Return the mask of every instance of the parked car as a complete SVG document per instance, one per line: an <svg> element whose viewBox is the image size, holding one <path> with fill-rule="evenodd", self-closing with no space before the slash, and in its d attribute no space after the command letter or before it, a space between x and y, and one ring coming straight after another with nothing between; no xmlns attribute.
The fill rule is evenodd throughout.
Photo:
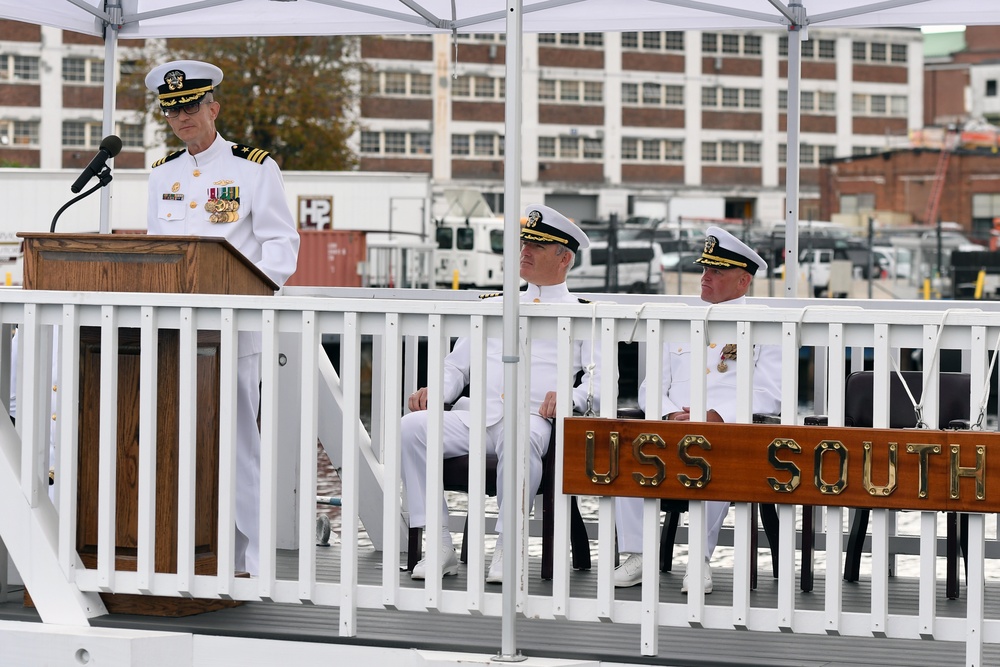
<svg viewBox="0 0 1000 667"><path fill-rule="evenodd" d="M834 296L846 295L853 276L861 277L860 269L856 269L845 249L822 248L820 249L808 249L801 252L799 258L799 280L810 283L813 288L813 294L817 297L824 296L833 284ZM775 271L775 275L784 276L785 265L781 264Z"/></svg>

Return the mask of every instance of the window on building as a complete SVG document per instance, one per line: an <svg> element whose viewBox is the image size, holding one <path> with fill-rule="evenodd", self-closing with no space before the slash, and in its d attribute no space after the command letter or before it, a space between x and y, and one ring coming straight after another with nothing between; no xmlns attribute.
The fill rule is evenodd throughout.
<svg viewBox="0 0 1000 667"><path fill-rule="evenodd" d="M454 79L451 80L451 93L453 97L471 97L471 77L466 75L462 75Z"/></svg>
<svg viewBox="0 0 1000 667"><path fill-rule="evenodd" d="M788 104L788 95L787 90L778 90L778 106L779 110L787 110Z"/></svg>
<svg viewBox="0 0 1000 667"><path fill-rule="evenodd" d="M599 103L603 101L603 83L599 81L584 81L584 101L586 102Z"/></svg>
<svg viewBox="0 0 1000 667"><path fill-rule="evenodd" d="M556 44L557 42L556 33L540 33L538 36L538 40L539 44Z"/></svg>
<svg viewBox="0 0 1000 667"><path fill-rule="evenodd" d="M363 131L361 134L360 151L363 153L381 153L381 147L380 142L381 136L379 132Z"/></svg>
<svg viewBox="0 0 1000 667"><path fill-rule="evenodd" d="M565 102L578 102L580 98L580 84L576 81L559 81L559 87L560 101Z"/></svg>
<svg viewBox="0 0 1000 667"><path fill-rule="evenodd" d="M556 155L556 141L554 137L540 137L538 139L538 152L540 158L554 158Z"/></svg>
<svg viewBox="0 0 1000 667"><path fill-rule="evenodd" d="M840 213L855 215L863 212L875 210L875 197L874 193L860 193L858 194L842 194L840 197Z"/></svg>
<svg viewBox="0 0 1000 667"><path fill-rule="evenodd" d="M740 90L735 88L722 88L722 106L726 108L738 108L740 105Z"/></svg>
<svg viewBox="0 0 1000 667"><path fill-rule="evenodd" d="M63 58L62 63L62 78L64 82L85 82L87 77L87 70L86 59L82 58Z"/></svg>
<svg viewBox="0 0 1000 667"><path fill-rule="evenodd" d="M890 104L889 113L893 116L906 116L908 112L908 99L906 96L894 95L889 97Z"/></svg>
<svg viewBox="0 0 1000 667"><path fill-rule="evenodd" d="M428 74L413 73L410 75L411 79L411 94L415 96L430 96L432 93L432 77Z"/></svg>
<svg viewBox="0 0 1000 667"><path fill-rule="evenodd" d="M743 51L744 55L761 55L761 37L757 35L743 35Z"/></svg>
<svg viewBox="0 0 1000 667"><path fill-rule="evenodd" d="M406 133L397 131L388 131L384 133L384 152L387 154L406 154Z"/></svg>
<svg viewBox="0 0 1000 667"><path fill-rule="evenodd" d="M431 155L431 134L426 132L415 132L410 134L410 148L409 153L415 155Z"/></svg>
<svg viewBox="0 0 1000 667"><path fill-rule="evenodd" d="M871 43L870 48L870 60L873 62L885 62L887 59L887 45L884 43Z"/></svg>
<svg viewBox="0 0 1000 667"><path fill-rule="evenodd" d="M580 44L580 33L562 33L560 36L560 45L567 45L576 46Z"/></svg>
<svg viewBox="0 0 1000 667"><path fill-rule="evenodd" d="M701 158L703 162L716 162L718 159L718 144L714 142L702 142Z"/></svg>
<svg viewBox="0 0 1000 667"><path fill-rule="evenodd" d="M584 33L583 41L585 46L599 47L603 46L603 33Z"/></svg>
<svg viewBox="0 0 1000 667"><path fill-rule="evenodd" d="M702 50L706 53L714 53L718 52L718 34L716 33L706 32L702 34Z"/></svg>
<svg viewBox="0 0 1000 667"><path fill-rule="evenodd" d="M856 41L852 43L852 59L856 62L867 62L867 48L868 46L866 42Z"/></svg>
<svg viewBox="0 0 1000 667"><path fill-rule="evenodd" d="M993 229L993 220L1000 217L1000 194L972 194L972 232L979 236L988 236Z"/></svg>
<svg viewBox="0 0 1000 667"><path fill-rule="evenodd" d="M552 80L540 79L538 82L538 99L543 100L556 100L556 82Z"/></svg>
<svg viewBox="0 0 1000 667"><path fill-rule="evenodd" d="M406 95L406 73L400 72L386 72L384 76L384 85L383 92L387 95Z"/></svg>
<svg viewBox="0 0 1000 667"><path fill-rule="evenodd" d="M140 124L118 123L118 134L122 141L125 148L142 148L144 145L143 136L144 126Z"/></svg>
<svg viewBox="0 0 1000 667"><path fill-rule="evenodd" d="M891 44L891 62L896 63L906 63L908 59L907 52L907 44Z"/></svg>
<svg viewBox="0 0 1000 667"><path fill-rule="evenodd" d="M622 104L637 104L639 100L638 97L638 84L632 83L622 83Z"/></svg>
<svg viewBox="0 0 1000 667"><path fill-rule="evenodd" d="M887 111L886 96L884 95L871 95L869 99L869 105L870 113L874 115L885 115Z"/></svg>
<svg viewBox="0 0 1000 667"><path fill-rule="evenodd" d="M98 121L64 121L62 127L63 146L72 147L97 148L102 140L102 124Z"/></svg>
<svg viewBox="0 0 1000 667"><path fill-rule="evenodd" d="M683 161L683 141L679 140L664 140L664 149L665 159L668 161Z"/></svg>
<svg viewBox="0 0 1000 667"><path fill-rule="evenodd" d="M642 143L642 161L660 161L661 157L661 146L659 140L644 140Z"/></svg>
<svg viewBox="0 0 1000 667"><path fill-rule="evenodd" d="M818 59L833 60L836 58L836 44L835 40L826 40L822 39L818 41Z"/></svg>
<svg viewBox="0 0 1000 667"><path fill-rule="evenodd" d="M806 60L810 60L814 59L815 49L815 42L812 40L808 40L801 43L801 55L802 59Z"/></svg>
<svg viewBox="0 0 1000 667"><path fill-rule="evenodd" d="M856 115L862 115L867 113L867 96L860 94L852 94L852 113Z"/></svg>
<svg viewBox="0 0 1000 667"><path fill-rule="evenodd" d="M87 142L86 123L73 121L64 121L62 127L62 146L87 147Z"/></svg>
<svg viewBox="0 0 1000 667"><path fill-rule="evenodd" d="M743 108L752 109L757 109L761 108L761 91L756 89L743 89Z"/></svg>
<svg viewBox="0 0 1000 667"><path fill-rule="evenodd" d="M583 158L598 160L603 159L603 140L599 138L585 138L583 142Z"/></svg>
<svg viewBox="0 0 1000 667"><path fill-rule="evenodd" d="M621 40L622 48L627 49L633 49L638 48L638 37L639 33L635 32L624 32L621 36Z"/></svg>
<svg viewBox="0 0 1000 667"><path fill-rule="evenodd" d="M476 134L474 137L474 155L481 157L493 157L495 154L496 134Z"/></svg>
<svg viewBox="0 0 1000 667"><path fill-rule="evenodd" d="M818 146L818 160L822 161L831 159L835 157L835 153L836 149L835 146L826 145Z"/></svg>
<svg viewBox="0 0 1000 667"><path fill-rule="evenodd" d="M659 50L661 47L661 42L662 32L642 32L642 45L645 50Z"/></svg>
<svg viewBox="0 0 1000 667"><path fill-rule="evenodd" d="M718 89L714 87L702 87L702 106L705 107L713 108L717 106Z"/></svg>
<svg viewBox="0 0 1000 667"><path fill-rule="evenodd" d="M5 56L0 55L0 60L8 59L6 67L6 76L3 76L4 72L0 69L0 80L9 79L16 81L39 81L39 70L40 58L33 56L23 56L19 55Z"/></svg>
<svg viewBox="0 0 1000 667"><path fill-rule="evenodd" d="M459 134L453 134L451 138L451 154L455 156L468 156L470 153L470 139L469 135Z"/></svg>
<svg viewBox="0 0 1000 667"><path fill-rule="evenodd" d="M760 163L761 146L759 143L751 142L742 142L743 154L743 163Z"/></svg>
<svg viewBox="0 0 1000 667"><path fill-rule="evenodd" d="M633 138L623 138L621 146L621 156L623 160L634 160L638 158L638 140Z"/></svg>
<svg viewBox="0 0 1000 667"><path fill-rule="evenodd" d="M722 52L728 54L740 54L740 36L735 34L722 34Z"/></svg>
<svg viewBox="0 0 1000 667"><path fill-rule="evenodd" d="M39 142L39 121L0 121L0 145L31 146L37 146Z"/></svg>
<svg viewBox="0 0 1000 667"><path fill-rule="evenodd" d="M684 33L681 31L668 31L664 33L664 49L670 51L684 51Z"/></svg>
<svg viewBox="0 0 1000 667"><path fill-rule="evenodd" d="M720 144L721 152L721 162L738 162L740 158L739 151L739 144L736 142L725 141Z"/></svg>
<svg viewBox="0 0 1000 667"><path fill-rule="evenodd" d="M475 79L475 98L495 98L495 82L493 78L482 76L477 76Z"/></svg>
<svg viewBox="0 0 1000 667"><path fill-rule="evenodd" d="M663 87L664 93L664 103L668 106L682 106L684 103L684 87L679 85L666 85Z"/></svg>
<svg viewBox="0 0 1000 667"><path fill-rule="evenodd" d="M812 112L815 107L815 96L813 91L802 90L800 93L800 109L804 112Z"/></svg>
<svg viewBox="0 0 1000 667"><path fill-rule="evenodd" d="M818 108L819 112L829 112L831 113L836 111L836 92L817 92Z"/></svg>
<svg viewBox="0 0 1000 667"><path fill-rule="evenodd" d="M559 137L559 146L558 157L565 159L575 159L579 157L580 153L580 141L579 137L567 136Z"/></svg>
<svg viewBox="0 0 1000 667"><path fill-rule="evenodd" d="M651 105L656 106L660 104L662 100L661 93L662 93L662 89L660 85L656 83L644 83L642 87L643 94L642 101L643 105Z"/></svg>
<svg viewBox="0 0 1000 667"><path fill-rule="evenodd" d="M997 79L991 79L986 81L985 92L985 96L989 97L993 97L997 96Z"/></svg>
<svg viewBox="0 0 1000 667"><path fill-rule="evenodd" d="M799 160L801 165L813 165L815 162L815 146L805 143L801 143L799 147Z"/></svg>

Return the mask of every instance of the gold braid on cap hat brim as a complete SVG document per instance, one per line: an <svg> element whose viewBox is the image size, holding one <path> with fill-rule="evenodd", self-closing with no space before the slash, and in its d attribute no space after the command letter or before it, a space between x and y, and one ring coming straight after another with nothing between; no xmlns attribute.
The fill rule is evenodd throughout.
<svg viewBox="0 0 1000 667"><path fill-rule="evenodd" d="M749 265L745 262L741 262L734 259L729 259L703 253L696 263L704 264L714 266L728 268L732 268L736 267L746 269Z"/></svg>
<svg viewBox="0 0 1000 667"><path fill-rule="evenodd" d="M213 86L206 86L200 88L189 90L160 94L159 97L161 107L169 107L177 105L183 105L195 101L207 93L213 90Z"/></svg>
<svg viewBox="0 0 1000 667"><path fill-rule="evenodd" d="M520 238L540 242L551 242L560 243L568 246L570 242L567 238L560 237L535 230L529 230L522 227L520 235Z"/></svg>

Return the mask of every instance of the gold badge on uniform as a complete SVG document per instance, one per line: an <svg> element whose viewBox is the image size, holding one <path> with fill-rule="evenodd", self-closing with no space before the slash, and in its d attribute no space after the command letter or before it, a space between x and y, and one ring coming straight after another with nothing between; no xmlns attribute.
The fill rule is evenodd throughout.
<svg viewBox="0 0 1000 667"><path fill-rule="evenodd" d="M716 369L721 373L727 372L728 368L727 360L736 360L737 356L737 346L734 344L726 344L720 356L721 359Z"/></svg>
<svg viewBox="0 0 1000 667"><path fill-rule="evenodd" d="M173 193L177 193L180 189L181 185L179 182L175 182L171 187L171 192Z"/></svg>

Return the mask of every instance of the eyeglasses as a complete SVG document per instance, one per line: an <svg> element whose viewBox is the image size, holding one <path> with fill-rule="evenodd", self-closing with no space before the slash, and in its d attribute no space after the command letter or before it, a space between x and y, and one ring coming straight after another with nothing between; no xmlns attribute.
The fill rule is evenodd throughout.
<svg viewBox="0 0 1000 667"><path fill-rule="evenodd" d="M210 102L199 101L178 107L167 109L166 108L162 109L163 115L168 118L175 118L179 116L182 109L186 115L193 115L198 113L202 104Z"/></svg>

